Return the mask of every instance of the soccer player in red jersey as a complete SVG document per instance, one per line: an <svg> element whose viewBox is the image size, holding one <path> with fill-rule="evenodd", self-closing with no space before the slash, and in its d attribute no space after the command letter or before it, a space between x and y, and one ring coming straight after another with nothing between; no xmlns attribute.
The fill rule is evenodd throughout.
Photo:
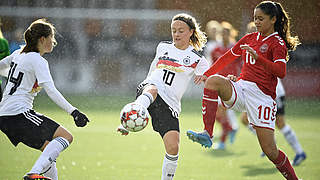
<svg viewBox="0 0 320 180"><path fill-rule="evenodd" d="M287 157L282 151L277 148L274 138L274 133L276 114L277 110L275 101L276 93L277 77L282 78L286 75L286 63L288 59L288 50L294 50L299 43L298 37L292 37L290 33L290 22L287 14L280 3L269 1L263 1L257 5L254 11L254 21L258 32L251 33L246 35L237 42L233 48L220 57L208 71L204 73L203 79L205 83L203 98L203 112L204 132L198 133L190 130L186 132L190 139L208 147L212 145L213 130L217 106L217 98L220 97L226 107L242 112L247 112L249 122L256 130L259 143L263 151L270 160L287 180L294 180L298 179ZM234 82L222 76L214 75L241 55L244 62L238 81Z"/></svg>

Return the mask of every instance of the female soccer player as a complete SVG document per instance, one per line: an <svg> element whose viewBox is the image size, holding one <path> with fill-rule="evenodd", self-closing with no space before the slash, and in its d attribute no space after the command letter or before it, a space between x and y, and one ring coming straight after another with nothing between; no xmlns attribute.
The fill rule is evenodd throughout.
<svg viewBox="0 0 320 180"><path fill-rule="evenodd" d="M286 75L287 49L294 50L299 43L298 37L291 37L290 32L290 24L288 16L280 3L269 1L263 1L257 5L254 11L254 21L258 32L252 33L246 35L236 43L234 47L217 60L213 66L205 73L202 79L205 80L205 85L202 108L206 110L203 114L204 132L198 133L191 131L186 132L189 138L209 148L212 144L213 130L217 105L217 100L218 96L222 99L224 106L238 111L247 112L249 121L256 130L259 143L263 151L267 156L271 160L286 179L293 180L298 179L287 157L282 151L277 148L274 138L274 131L276 115L276 102L274 101L276 94L277 77L283 78ZM244 62L239 80L236 82L232 82L227 78L214 74L236 59L241 56Z"/></svg>
<svg viewBox="0 0 320 180"><path fill-rule="evenodd" d="M195 74L194 83L196 84L200 84L202 75L208 68L208 64L205 58L199 52L204 46L206 42L206 36L201 30L194 17L187 14L179 14L174 16L171 23L171 28L172 42L160 42L158 46L157 45L156 55L151 65L147 78L138 86L137 93L137 98L135 102L147 108L152 118L152 123L153 129L161 135L165 147L166 153L163 161L162 174L161 180L169 180L173 179L176 170L178 158L180 136L179 129L179 124L178 117L181 110L181 99L191 79ZM118 130L124 135L128 133L125 129L121 128Z"/></svg>
<svg viewBox="0 0 320 180"><path fill-rule="evenodd" d="M295 152L296 154L292 162L292 166L297 166L306 159L306 154L303 149L297 137L295 132L285 120L285 90L283 86L282 82L278 77L278 82L276 88L276 98L275 100L277 104L276 122L276 126L284 136L287 141ZM244 112L241 117L241 119L244 125L247 125L249 130L254 134L256 134L256 133L254 129L249 123L247 117L247 113ZM249 33L256 32L256 28L253 21L247 24L247 32ZM261 157L265 156L264 152L263 154L262 152Z"/></svg>
<svg viewBox="0 0 320 180"><path fill-rule="evenodd" d="M73 116L76 126L83 127L89 122L88 118L69 103L56 88L51 76L47 60L42 57L45 53L51 53L56 42L55 39L55 27L44 19L40 19L33 22L24 33L24 36L26 45L21 49L15 51L14 53L0 61L0 70L10 66L10 70L8 76L8 82L4 91L3 99L0 104L0 130L5 133L13 145L17 146L21 142L30 147L42 151L40 156L33 166L31 170L24 176L24 180L30 180L35 179L46 180L50 179L57 180L56 159L63 150L67 148L74 138L65 128L49 118L32 110L34 98L41 89L44 88L49 97L60 107ZM44 173L44 176L39 174Z"/></svg>

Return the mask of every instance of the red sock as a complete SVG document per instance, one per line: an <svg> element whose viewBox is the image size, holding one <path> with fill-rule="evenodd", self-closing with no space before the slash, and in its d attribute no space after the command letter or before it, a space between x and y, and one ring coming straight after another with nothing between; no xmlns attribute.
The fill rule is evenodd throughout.
<svg viewBox="0 0 320 180"><path fill-rule="evenodd" d="M231 125L228 118L225 116L223 117L221 117L220 121L222 128L222 136L221 134L220 140L221 142L225 142L227 136L232 129Z"/></svg>
<svg viewBox="0 0 320 180"><path fill-rule="evenodd" d="M213 134L213 130L216 116L217 107L218 103L218 95L217 91L212 90L204 88L204 90L202 102L202 110L203 118L204 128L209 134L211 138Z"/></svg>
<svg viewBox="0 0 320 180"><path fill-rule="evenodd" d="M298 180L298 179L293 168L288 159L286 155L280 150L279 149L279 154L276 160L272 162L276 165L276 167L282 174L287 180Z"/></svg>

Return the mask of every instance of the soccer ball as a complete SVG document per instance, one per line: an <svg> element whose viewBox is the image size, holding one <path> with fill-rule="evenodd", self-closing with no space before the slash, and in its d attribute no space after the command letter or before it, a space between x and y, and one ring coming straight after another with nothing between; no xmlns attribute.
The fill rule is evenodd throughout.
<svg viewBox="0 0 320 180"><path fill-rule="evenodd" d="M121 123L124 128L132 132L136 132L140 131L146 127L150 118L150 117L149 113L147 109L141 105L136 103L130 103L126 105L125 105L121 111L120 116Z"/></svg>

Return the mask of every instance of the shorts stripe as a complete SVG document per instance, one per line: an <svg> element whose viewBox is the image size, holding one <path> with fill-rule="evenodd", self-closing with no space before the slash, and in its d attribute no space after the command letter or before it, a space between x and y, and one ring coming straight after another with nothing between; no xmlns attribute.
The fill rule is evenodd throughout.
<svg viewBox="0 0 320 180"><path fill-rule="evenodd" d="M36 116L34 118L34 114L32 117L32 114L29 112L25 112L22 114L26 117L25 118L29 120L38 126L40 126L43 120L39 118Z"/></svg>
<svg viewBox="0 0 320 180"><path fill-rule="evenodd" d="M218 102L218 99L214 99L203 97L204 100L215 102Z"/></svg>

